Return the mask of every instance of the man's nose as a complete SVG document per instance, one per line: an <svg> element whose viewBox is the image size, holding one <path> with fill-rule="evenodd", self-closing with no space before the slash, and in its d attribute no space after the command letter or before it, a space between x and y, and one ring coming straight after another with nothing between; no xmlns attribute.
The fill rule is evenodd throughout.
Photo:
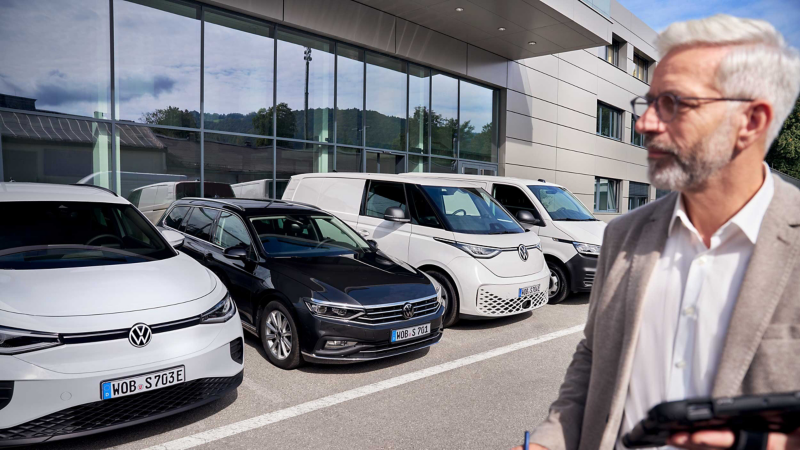
<svg viewBox="0 0 800 450"><path fill-rule="evenodd" d="M654 103L646 109L643 115L639 117L635 124L635 131L640 134L653 133L660 133L665 131L666 126L664 122L660 120L656 111Z"/></svg>

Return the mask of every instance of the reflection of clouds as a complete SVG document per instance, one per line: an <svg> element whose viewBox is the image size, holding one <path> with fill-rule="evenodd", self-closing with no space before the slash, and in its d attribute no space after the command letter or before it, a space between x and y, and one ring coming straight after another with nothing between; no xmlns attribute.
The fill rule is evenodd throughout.
<svg viewBox="0 0 800 450"><path fill-rule="evenodd" d="M337 108L342 109L354 108L363 109L363 77L364 63L347 58L339 57L337 67Z"/></svg>
<svg viewBox="0 0 800 450"><path fill-rule="evenodd" d="M305 47L291 43L278 40L278 65L277 90L279 103L288 103L289 107L295 110L304 110L305 80L305 67L304 53ZM333 108L333 88L334 54L312 49L312 60L309 66L309 108Z"/></svg>
<svg viewBox="0 0 800 450"><path fill-rule="evenodd" d="M454 119L458 117L458 80L444 75L434 75L432 78L432 110L437 114L442 115L445 119L450 118Z"/></svg>
<svg viewBox="0 0 800 450"><path fill-rule="evenodd" d="M489 89L465 82L461 82L461 122L463 123L469 120L471 125L475 126L475 132L480 133L484 125L492 122L493 91Z"/></svg>
<svg viewBox="0 0 800 450"><path fill-rule="evenodd" d="M367 110L378 111L388 116L405 117L406 113L406 74L377 66L369 64L367 67L367 91L366 95L367 105Z"/></svg>

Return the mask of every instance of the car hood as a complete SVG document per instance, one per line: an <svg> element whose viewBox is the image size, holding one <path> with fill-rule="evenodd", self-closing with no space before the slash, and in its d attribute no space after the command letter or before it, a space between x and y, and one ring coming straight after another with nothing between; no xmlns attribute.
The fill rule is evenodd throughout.
<svg viewBox="0 0 800 450"><path fill-rule="evenodd" d="M213 291L217 283L216 277L204 267L183 253L177 256L163 260L140 263L60 269L32 270L0 270L0 310L19 314L48 317L87 316L138 311L184 303L203 297Z"/></svg>
<svg viewBox="0 0 800 450"><path fill-rule="evenodd" d="M544 260L540 251L528 251L528 259L522 260L518 249L521 244L528 247L541 243L539 237L533 232L519 233L494 235L454 233L454 237L457 242L495 248L514 249L510 251L505 251L492 258L477 258L479 262L497 276L505 278L512 277L528 276L540 272L544 266Z"/></svg>
<svg viewBox="0 0 800 450"><path fill-rule="evenodd" d="M270 259L268 265L269 269L283 274L305 285L321 297L333 302L356 305L369 306L407 301L435 295L435 290L431 282L424 274L405 263L379 252L366 252L362 254L348 254L336 256L279 258Z"/></svg>
<svg viewBox="0 0 800 450"><path fill-rule="evenodd" d="M554 226L570 236L573 241L597 245L601 245L603 237L604 231L607 225L605 221L553 221Z"/></svg>

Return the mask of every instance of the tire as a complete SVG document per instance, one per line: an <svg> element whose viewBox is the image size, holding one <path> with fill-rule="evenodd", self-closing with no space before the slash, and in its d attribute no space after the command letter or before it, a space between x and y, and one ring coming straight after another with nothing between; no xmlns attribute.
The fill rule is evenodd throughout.
<svg viewBox="0 0 800 450"><path fill-rule="evenodd" d="M274 365L285 370L291 370L300 366L303 362L300 352L299 334L294 318L284 305L278 301L272 301L265 306L259 318L259 332L262 344L268 359Z"/></svg>
<svg viewBox="0 0 800 450"><path fill-rule="evenodd" d="M550 285L548 291L548 304L557 304L563 302L568 296L570 292L569 285L569 280L563 268L559 265L554 263L548 262L548 266L551 272Z"/></svg>
<svg viewBox="0 0 800 450"><path fill-rule="evenodd" d="M445 302L445 311L442 317L444 327L446 328L455 325L459 320L459 314L460 304L456 290L448 277L437 271L433 270L426 271L426 273L442 285L442 295Z"/></svg>

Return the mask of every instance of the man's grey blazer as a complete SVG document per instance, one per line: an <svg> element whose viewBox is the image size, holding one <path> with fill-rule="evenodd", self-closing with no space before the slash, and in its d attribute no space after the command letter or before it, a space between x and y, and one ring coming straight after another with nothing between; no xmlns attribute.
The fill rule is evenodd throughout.
<svg viewBox="0 0 800 450"><path fill-rule="evenodd" d="M588 317L583 339L578 345L556 401L552 404L548 418L534 430L531 441L553 450L612 450L617 441L632 368L636 338L638 334L646 285L666 242L669 223L679 194L674 193L613 220L606 229L594 285L591 293ZM713 386L713 397L800 390L800 191L775 175L775 192L762 223L755 247L738 296Z"/></svg>

